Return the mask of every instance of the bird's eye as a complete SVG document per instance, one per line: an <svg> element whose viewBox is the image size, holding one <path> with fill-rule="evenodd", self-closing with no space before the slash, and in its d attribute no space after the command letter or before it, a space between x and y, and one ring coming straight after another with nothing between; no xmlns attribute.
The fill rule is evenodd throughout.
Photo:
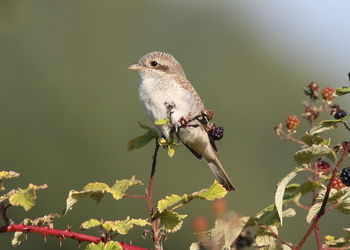
<svg viewBox="0 0 350 250"><path fill-rule="evenodd" d="M158 63L157 61L151 61L150 65L151 63L151 66L155 67L159 64Z"/></svg>

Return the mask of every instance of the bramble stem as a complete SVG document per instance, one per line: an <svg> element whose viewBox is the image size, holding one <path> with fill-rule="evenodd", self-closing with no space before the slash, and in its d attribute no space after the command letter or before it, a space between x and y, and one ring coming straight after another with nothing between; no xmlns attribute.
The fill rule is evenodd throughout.
<svg viewBox="0 0 350 250"><path fill-rule="evenodd" d="M149 211L150 217L152 221L153 239L154 246L156 250L161 250L162 248L160 241L159 233L160 231L159 226L157 222L158 221L151 217L153 217L153 192L154 176L156 171L157 155L160 145L159 147L158 139L155 139L156 143L154 152L153 157L152 166L151 170L149 188L147 197L148 201Z"/></svg>
<svg viewBox="0 0 350 250"><path fill-rule="evenodd" d="M300 249L308 238L313 230L317 227L318 227L318 222L325 213L325 210L328 200L331 189L331 185L336 177L337 174L344 160L348 153L350 147L350 143L348 142L347 142L343 149L343 151L342 155L333 171L332 175L328 184L324 198L320 209L316 216L313 220L313 222L306 233L295 249L296 250Z"/></svg>
<svg viewBox="0 0 350 250"><path fill-rule="evenodd" d="M70 238L74 239L80 242L86 241L87 242L98 243L102 241L102 239L98 237L93 236L74 232L70 230L61 230L48 227L34 226L25 225L21 224L13 224L9 225L0 227L0 233L9 232L16 232L37 233L41 234L45 237L48 235L57 236L61 241L61 239ZM147 249L119 242L123 248L123 250L147 250Z"/></svg>

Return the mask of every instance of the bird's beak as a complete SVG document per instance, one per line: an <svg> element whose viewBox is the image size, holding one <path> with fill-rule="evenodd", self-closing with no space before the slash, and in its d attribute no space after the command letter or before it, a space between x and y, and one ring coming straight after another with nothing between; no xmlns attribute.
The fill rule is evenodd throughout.
<svg viewBox="0 0 350 250"><path fill-rule="evenodd" d="M137 63L135 64L133 64L128 67L129 70L135 70L139 71L143 69L145 67Z"/></svg>

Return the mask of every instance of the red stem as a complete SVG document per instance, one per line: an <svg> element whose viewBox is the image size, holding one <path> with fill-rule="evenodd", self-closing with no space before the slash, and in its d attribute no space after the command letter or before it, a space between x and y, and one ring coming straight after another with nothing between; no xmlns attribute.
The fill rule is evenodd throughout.
<svg viewBox="0 0 350 250"><path fill-rule="evenodd" d="M39 233L43 235L45 237L48 235L56 236L60 239L69 238L75 239L79 242L87 241L86 242L98 243L102 241L101 238L89 235L74 232L70 230L62 230L50 228L48 227L32 226L20 224L11 224L13 225L9 225L0 227L0 233L9 232L24 232ZM148 250L145 248L143 248L119 242L122 246L124 250Z"/></svg>
<svg viewBox="0 0 350 250"><path fill-rule="evenodd" d="M328 184L324 199L323 200L321 207L318 213L314 219L313 218L313 222L304 236L295 249L295 250L299 250L304 244L305 242L308 238L313 230L317 227L318 223L318 222L325 213L325 209L327 204L331 188L331 185L336 177L337 174L344 160L348 153L350 146L350 142L347 142L343 149L343 151L342 155L333 171L331 178Z"/></svg>

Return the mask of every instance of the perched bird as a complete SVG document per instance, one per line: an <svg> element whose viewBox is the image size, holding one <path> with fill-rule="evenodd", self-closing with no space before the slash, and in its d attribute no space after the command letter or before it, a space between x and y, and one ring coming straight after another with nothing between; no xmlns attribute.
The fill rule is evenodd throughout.
<svg viewBox="0 0 350 250"><path fill-rule="evenodd" d="M153 122L166 118L170 119L167 125L157 126L158 131L160 135L165 137L169 141L174 138L179 140L199 159L204 158L217 179L228 191L235 190L227 174L219 160L215 152L216 148L214 141L208 135L208 126L209 120L206 114L206 110L201 99L191 84L187 79L180 63L170 54L163 52L151 52L142 57L137 63L130 66L129 69L138 71L141 77L141 82L139 86L139 97L148 117Z"/></svg>

